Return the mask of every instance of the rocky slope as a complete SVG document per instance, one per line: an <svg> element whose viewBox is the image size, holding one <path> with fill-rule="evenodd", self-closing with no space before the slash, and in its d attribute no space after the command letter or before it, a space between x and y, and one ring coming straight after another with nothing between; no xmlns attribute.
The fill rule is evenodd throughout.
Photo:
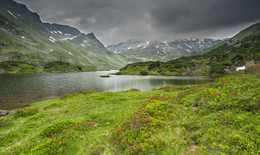
<svg viewBox="0 0 260 155"><path fill-rule="evenodd" d="M192 53L202 50L215 45L221 42L223 40L207 39L185 39L183 40L179 40L170 42L166 42L154 41L152 42L146 41L130 40L126 42L122 42L116 45L110 45L106 47L111 51L115 53L119 53L131 59L135 62L146 61L167 61L178 58L182 56L186 56L191 54Z"/></svg>
<svg viewBox="0 0 260 155"><path fill-rule="evenodd" d="M97 39L93 33L87 34L82 33L75 28L69 26L57 24L43 23L38 14L32 12L24 5L17 3L12 0L1 0L0 3L0 62L9 61L18 61L23 60L30 64L38 66L42 66L51 61L62 61L84 66L89 66L89 68L104 69L116 69L121 67L126 64L126 59L107 50L101 42Z"/></svg>

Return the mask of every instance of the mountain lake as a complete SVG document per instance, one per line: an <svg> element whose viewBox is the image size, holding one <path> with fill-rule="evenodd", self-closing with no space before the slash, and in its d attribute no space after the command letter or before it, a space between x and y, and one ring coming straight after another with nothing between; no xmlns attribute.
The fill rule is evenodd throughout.
<svg viewBox="0 0 260 155"><path fill-rule="evenodd" d="M11 109L21 108L26 104L41 100L57 97L63 96L69 93L80 92L78 91L97 90L103 92L115 92L127 90L134 88L138 89L142 91L147 91L169 85L176 86L180 86L194 84L201 84L209 82L214 80L214 77L202 76L145 76L123 75L112 75L108 78L101 78L100 75L106 75L117 72L115 69L111 71L83 72L73 73L52 73L30 74L0 74L0 109L10 110Z"/></svg>

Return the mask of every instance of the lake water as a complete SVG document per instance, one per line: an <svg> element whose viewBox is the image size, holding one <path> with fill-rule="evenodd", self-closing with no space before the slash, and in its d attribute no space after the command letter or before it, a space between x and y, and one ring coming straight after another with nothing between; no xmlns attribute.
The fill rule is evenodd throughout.
<svg viewBox="0 0 260 155"><path fill-rule="evenodd" d="M66 94L81 91L92 90L117 92L118 91L128 90L132 88L136 88L142 91L148 91L155 88L158 88L169 85L179 86L193 84L197 84L206 83L215 79L211 77L199 76L141 76L119 75L113 75L109 78L101 78L100 75L106 75L110 73L114 73L118 71L99 71L97 72L91 72L69 73L54 73L32 74L0 74L0 109L6 109L8 110L23 107L24 104L55 97L62 96Z"/></svg>

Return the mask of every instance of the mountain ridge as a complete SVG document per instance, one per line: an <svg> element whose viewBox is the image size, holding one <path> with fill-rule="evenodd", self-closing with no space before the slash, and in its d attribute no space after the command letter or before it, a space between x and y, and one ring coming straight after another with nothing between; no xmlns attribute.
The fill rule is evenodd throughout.
<svg viewBox="0 0 260 155"><path fill-rule="evenodd" d="M115 53L124 55L124 56L141 61L168 61L172 59L175 59L182 56L186 56L194 52L213 46L222 41L223 40L217 39L213 39L207 38L199 39L195 38L197 39L184 39L165 42L167 41L149 41L135 40L131 39L125 42L123 42L116 44L107 46L107 49Z"/></svg>
<svg viewBox="0 0 260 155"><path fill-rule="evenodd" d="M142 62L129 64L122 68L117 74L143 75L200 75L221 76L227 74L232 74L239 67L245 66L247 67L256 65L260 63L260 23L257 23L241 31L233 37L205 50L200 51L192 55L186 57L182 57L177 59L166 62ZM241 36L238 40L237 36Z"/></svg>
<svg viewBox="0 0 260 155"><path fill-rule="evenodd" d="M0 62L9 61L25 61L32 67L36 65L37 67L41 68L49 62L52 61L62 61L82 66L86 66L91 70L95 69L100 70L118 69L127 63L126 59L107 50L103 44L97 39L93 33L85 34L79 31L78 29L71 26L52 23L43 23L37 13L32 12L24 5L11 0L4 0L0 2ZM8 68L2 68L2 72L16 72L12 66ZM36 70L30 71L31 72L37 72Z"/></svg>

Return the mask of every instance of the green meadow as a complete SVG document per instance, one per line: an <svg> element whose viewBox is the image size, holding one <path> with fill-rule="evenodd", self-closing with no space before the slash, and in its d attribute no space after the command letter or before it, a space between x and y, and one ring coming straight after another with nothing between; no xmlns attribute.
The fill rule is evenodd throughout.
<svg viewBox="0 0 260 155"><path fill-rule="evenodd" d="M119 92L105 92L89 91L70 94L62 97L33 103L28 107L13 110L6 116L0 118L0 154L63 154L67 155L76 154L260 154L260 124L259 73L254 74L249 74L229 75L218 78L213 82L207 84L193 85L179 87L169 86L154 90L141 92L135 89Z"/></svg>

